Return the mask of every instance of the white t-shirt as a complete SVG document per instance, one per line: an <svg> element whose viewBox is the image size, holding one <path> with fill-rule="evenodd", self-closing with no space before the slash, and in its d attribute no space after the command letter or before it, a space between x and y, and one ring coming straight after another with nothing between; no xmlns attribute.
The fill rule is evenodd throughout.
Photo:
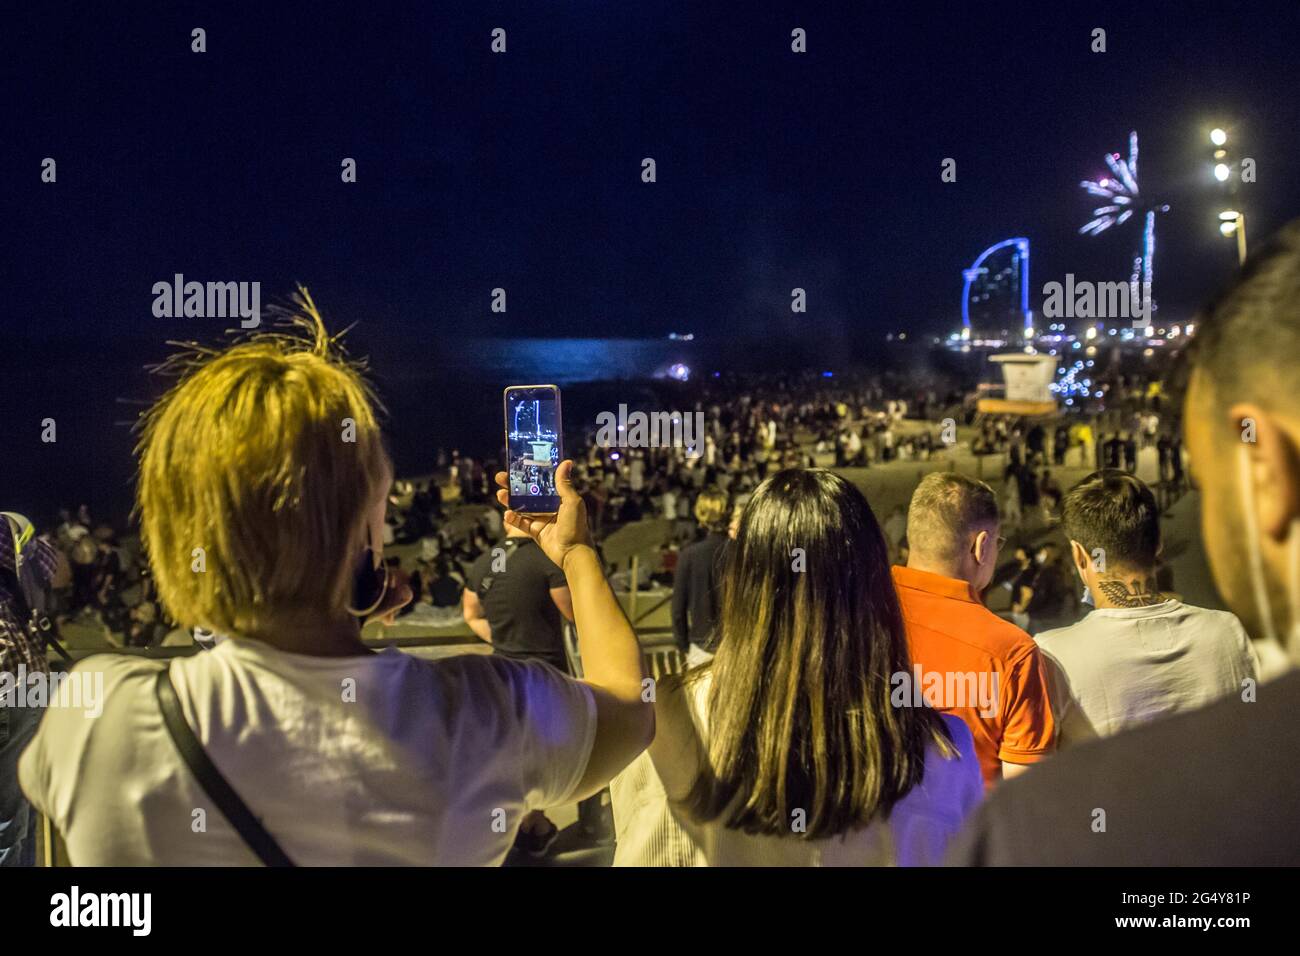
<svg viewBox="0 0 1300 956"><path fill-rule="evenodd" d="M1169 600L1146 608L1097 608L1073 626L1044 631L1034 638L1044 653L1059 746L1068 746L1093 737L1107 737L1160 716L1198 708L1227 695L1241 692L1243 679L1257 677L1257 665L1249 639L1237 618L1229 612L1204 609Z"/></svg>
<svg viewBox="0 0 1300 956"><path fill-rule="evenodd" d="M966 817L983 799L984 787L970 729L957 717L940 714L960 755L946 760L935 745L928 749L923 782L895 804L887 822L877 819L864 828L835 837L814 840L751 834L726 828L721 820L698 824L667 798L662 779L648 751L641 754L610 784L617 839L614 866L890 866L938 865ZM707 691L712 675L706 675L685 686L690 718L703 750L707 736ZM687 757L677 766L663 769L671 777L690 772ZM692 754L694 747L687 740L670 749L673 756Z"/></svg>
<svg viewBox="0 0 1300 956"><path fill-rule="evenodd" d="M476 654L429 662L392 649L363 657L327 658L284 653L261 642L240 638L168 665L187 720L217 768L294 862L301 865L495 865L504 860L524 813L569 802L588 762L597 726L592 690L547 666ZM75 668L104 673L103 713L88 719L80 709L50 708L19 764L20 783L28 796L61 829L73 865L255 865L257 860L187 769L164 726L154 693L159 661L101 654Z"/></svg>

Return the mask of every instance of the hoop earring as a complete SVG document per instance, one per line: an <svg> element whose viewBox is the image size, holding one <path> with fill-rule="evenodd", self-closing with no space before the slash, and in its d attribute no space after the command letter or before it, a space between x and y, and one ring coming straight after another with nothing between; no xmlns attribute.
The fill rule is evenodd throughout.
<svg viewBox="0 0 1300 956"><path fill-rule="evenodd" d="M375 552L368 546L363 553L360 566L354 576L352 600L345 610L352 616L363 618L373 613L380 606L387 591L389 583L389 570L387 564L381 563L377 569L374 564Z"/></svg>

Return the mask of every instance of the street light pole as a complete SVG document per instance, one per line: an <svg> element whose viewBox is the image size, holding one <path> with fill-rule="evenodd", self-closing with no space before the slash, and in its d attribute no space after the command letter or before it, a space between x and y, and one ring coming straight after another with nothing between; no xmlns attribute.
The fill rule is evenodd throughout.
<svg viewBox="0 0 1300 956"><path fill-rule="evenodd" d="M1210 134L1210 140L1215 148L1214 157L1217 162L1214 168L1214 176L1220 183L1224 183L1228 192L1235 195L1237 185L1235 181L1228 183L1233 174L1232 168L1226 161L1228 157L1226 146L1228 137L1226 131L1221 128L1214 128ZM1220 214L1221 230L1225 236L1232 232L1236 234L1239 264L1244 264L1247 254L1246 224L1244 212L1229 210Z"/></svg>
<svg viewBox="0 0 1300 956"><path fill-rule="evenodd" d="M1236 233L1239 263L1244 265L1247 254L1245 217L1244 213L1237 210L1226 210L1220 213L1220 229L1224 237Z"/></svg>

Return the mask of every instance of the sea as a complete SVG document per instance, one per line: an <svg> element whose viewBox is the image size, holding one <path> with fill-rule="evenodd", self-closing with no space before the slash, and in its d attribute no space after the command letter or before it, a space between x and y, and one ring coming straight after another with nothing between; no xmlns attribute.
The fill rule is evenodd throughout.
<svg viewBox="0 0 1300 956"><path fill-rule="evenodd" d="M502 389L516 384L556 384L562 391L566 435L594 430L595 413L627 403L686 401L699 378L729 371L763 371L767 367L793 368L789 348L736 348L735 343L661 338L422 338L415 333L382 341L352 340L352 355L367 358L372 379L385 408L386 432L398 475L429 474L440 453L459 450L479 458L500 458L502 437ZM0 449L0 509L24 512L46 528L61 508L87 504L95 518L122 527L133 504L135 427L139 415L171 382L150 370L173 350L163 341L58 343L35 345L22 356L8 355L9 402ZM52 420L55 441L39 440Z"/></svg>

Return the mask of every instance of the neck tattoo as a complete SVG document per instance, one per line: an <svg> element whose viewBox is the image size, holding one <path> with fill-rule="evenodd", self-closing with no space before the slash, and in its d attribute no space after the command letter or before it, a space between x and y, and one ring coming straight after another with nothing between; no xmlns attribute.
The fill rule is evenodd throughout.
<svg viewBox="0 0 1300 956"><path fill-rule="evenodd" d="M1154 578L1144 576L1125 581L1117 580L1098 581L1098 589L1109 603L1117 607L1129 608L1146 607L1161 603L1163 599L1158 590Z"/></svg>

